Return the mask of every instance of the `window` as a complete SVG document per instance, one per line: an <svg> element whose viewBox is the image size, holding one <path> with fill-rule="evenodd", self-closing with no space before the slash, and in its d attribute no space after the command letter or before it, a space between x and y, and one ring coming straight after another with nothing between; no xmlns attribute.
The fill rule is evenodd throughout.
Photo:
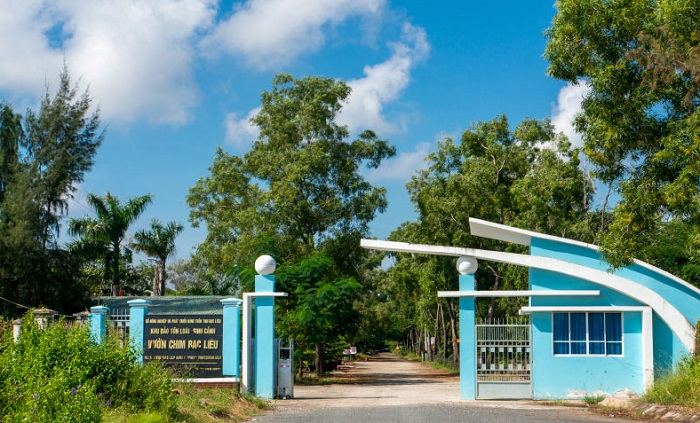
<svg viewBox="0 0 700 423"><path fill-rule="evenodd" d="M570 313L553 313L553 351L555 355L622 355L622 313L616 312L609 313L597 312L572 312Z"/></svg>

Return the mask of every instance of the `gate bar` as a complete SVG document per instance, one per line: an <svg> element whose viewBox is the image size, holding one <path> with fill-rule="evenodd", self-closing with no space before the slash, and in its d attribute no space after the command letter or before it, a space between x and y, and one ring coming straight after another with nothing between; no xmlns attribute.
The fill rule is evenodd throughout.
<svg viewBox="0 0 700 423"><path fill-rule="evenodd" d="M542 296L600 296L600 290L514 290L492 291L471 291L438 291L438 297L446 298L451 297L519 297Z"/></svg>

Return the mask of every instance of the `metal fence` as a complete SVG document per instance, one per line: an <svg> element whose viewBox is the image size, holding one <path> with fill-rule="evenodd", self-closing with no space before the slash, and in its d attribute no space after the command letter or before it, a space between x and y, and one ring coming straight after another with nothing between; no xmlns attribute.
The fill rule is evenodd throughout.
<svg viewBox="0 0 700 423"><path fill-rule="evenodd" d="M477 381L520 382L529 382L531 375L531 358L530 325L529 318L512 318L499 320L482 320L477 322L476 327Z"/></svg>
<svg viewBox="0 0 700 423"><path fill-rule="evenodd" d="M110 336L115 336L119 338L121 347L127 346L129 341L130 317L130 308L113 308L115 309L110 309L107 321L107 331Z"/></svg>

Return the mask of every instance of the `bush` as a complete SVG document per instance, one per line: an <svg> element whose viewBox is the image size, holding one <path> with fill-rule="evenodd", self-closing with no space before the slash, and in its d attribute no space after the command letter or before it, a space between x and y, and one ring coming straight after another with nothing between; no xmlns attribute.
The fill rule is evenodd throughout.
<svg viewBox="0 0 700 423"><path fill-rule="evenodd" d="M644 396L645 400L649 402L668 405L680 405L692 407L700 407L700 359L688 357L682 360L679 364L676 370L656 380L653 385Z"/></svg>
<svg viewBox="0 0 700 423"><path fill-rule="evenodd" d="M142 365L136 361L136 352L130 347L120 348L117 340L111 338L99 345L93 341L87 328L64 329L63 322L52 324L43 330L38 327L30 315L23 320L19 342L14 344L11 333L4 334L0 348L0 413L7 422L101 422L102 409L110 407L122 407L136 411L155 411L171 417L176 411L176 402L169 376L159 365Z"/></svg>

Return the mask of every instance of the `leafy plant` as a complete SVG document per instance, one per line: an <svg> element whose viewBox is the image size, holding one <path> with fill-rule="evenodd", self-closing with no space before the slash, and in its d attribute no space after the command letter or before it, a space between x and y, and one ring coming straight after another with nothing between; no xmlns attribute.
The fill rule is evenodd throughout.
<svg viewBox="0 0 700 423"><path fill-rule="evenodd" d="M22 320L22 329L18 342L14 343L11 332L4 333L0 349L0 414L9 422L33 421L42 422L99 422L105 409L120 407L129 411L153 411L171 417L176 411L176 401L168 373L158 364L142 365L136 361L135 351L131 348L121 348L116 339L109 338L101 345L93 341L87 328L76 327L65 329L63 321L40 328L29 314Z"/></svg>

